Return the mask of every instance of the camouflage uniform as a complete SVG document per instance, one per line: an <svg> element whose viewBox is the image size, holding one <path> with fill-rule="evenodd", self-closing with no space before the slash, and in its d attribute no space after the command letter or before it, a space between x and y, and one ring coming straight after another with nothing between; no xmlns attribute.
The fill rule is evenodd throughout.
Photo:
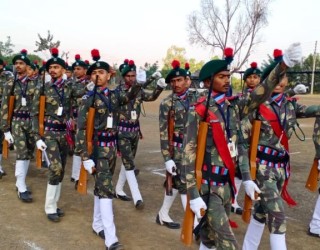
<svg viewBox="0 0 320 250"><path fill-rule="evenodd" d="M49 185L57 185L62 182L64 176L67 157L68 146L66 139L66 123L70 118L71 108L73 93L71 82L62 79L57 82L52 81L45 83L44 88L45 102L44 135L42 139L44 140L47 146L46 152L50 161L49 172ZM32 115L34 135L37 140L41 139L39 133L38 115L39 113L39 99L42 86L36 89L35 98L34 98ZM62 115L58 115L58 111L60 104L63 108Z"/></svg>
<svg viewBox="0 0 320 250"><path fill-rule="evenodd" d="M187 120L187 116L190 105L194 103L200 95L196 91L192 91L189 89L184 95L180 96L176 94L171 94L162 100L159 110L159 120L160 136L161 152L165 162L171 159L175 162L177 169L176 168L177 175L173 176L173 188L177 189L180 194L186 194L186 182L181 180L181 177L185 175L184 169L181 165L183 149L183 145L184 131ZM174 148L173 157L171 157L169 152L168 129L168 115L171 108L173 108L174 112L174 134L173 138Z"/></svg>
<svg viewBox="0 0 320 250"><path fill-rule="evenodd" d="M229 171L222 160L213 141L211 125L209 125L207 136L204 164L202 168L202 182L200 190L197 189L195 175L195 166L197 143L198 125L201 118L199 114L195 111L195 107L190 107L186 129L185 146L183 156L183 165L186 169L186 180L188 193L191 200L197 199L200 195L207 204L208 209L202 223L200 223L200 234L201 240L208 248L216 244L217 249L237 249L239 246L229 225L229 217L231 208L232 192L232 188L229 183L231 180L229 175ZM219 94L210 99L209 104L209 111L213 112L217 117L221 125L222 129L226 131L225 135L227 143L230 139L237 145L240 132L240 123L239 108L235 99L227 100L223 101L223 95ZM246 114L250 113L269 97L273 89L278 84L278 78L283 73L279 65L262 84L258 85L251 94L243 111ZM206 97L202 100L195 105L206 105ZM226 127L227 123L229 125L229 133ZM244 156L239 155L240 158Z"/></svg>
<svg viewBox="0 0 320 250"><path fill-rule="evenodd" d="M112 177L114 172L116 160L116 148L117 122L117 117L114 115L119 106L127 104L129 100L134 98L141 87L135 84L127 93L116 91L112 91L107 88L102 90L98 87L95 96L93 91L83 97L82 103L79 108L78 125L78 129L76 137L80 154L83 160L89 159L90 157L94 159L96 167L96 171L94 175L95 180L94 195L100 198L113 198L113 190ZM94 148L92 156L88 154L85 135L86 135L86 122L88 111L92 103L94 103L95 112L94 129L94 136L93 140ZM112 128L108 128L107 126L108 116L113 118Z"/></svg>

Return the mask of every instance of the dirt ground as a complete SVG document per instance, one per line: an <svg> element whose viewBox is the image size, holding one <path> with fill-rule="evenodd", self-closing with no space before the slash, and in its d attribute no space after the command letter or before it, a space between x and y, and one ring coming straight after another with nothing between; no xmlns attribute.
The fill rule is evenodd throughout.
<svg viewBox="0 0 320 250"><path fill-rule="evenodd" d="M70 181L72 158L69 156L65 179L62 185L62 193L59 205L66 214L58 224L48 221L44 212L44 203L47 179L46 169L36 169L33 161L26 181L32 192L34 201L30 204L22 203L17 197L15 186L14 168L15 156L14 152L10 152L10 159L3 161L3 166L8 175L0 179L0 249L30 249L39 250L46 249L50 250L59 249L105 249L104 242L92 232L91 225L92 221L93 199L92 189L93 179L89 181L89 194L85 196L78 194L74 189L74 185ZM180 230L171 230L156 224L155 219L162 202L164 192L163 188L164 174L163 159L160 153L158 122L158 111L159 101L170 92L164 92L156 102L144 104L146 116L141 118L141 125L144 138L140 142L138 153L136 159L136 164L140 171L138 179L145 204L144 211L137 211L132 203L114 199L114 209L117 232L120 242L129 250L150 249L198 249L196 242L189 248L183 246L179 239ZM318 194L309 192L304 186L314 157L314 149L312 141L312 134L314 118L300 120L300 125L306 135L306 142L300 142L294 135L290 143L291 150L292 176L289 187L290 192L299 205L294 208L287 208L288 229L287 234L287 243L288 249L295 249L314 250L319 249L320 239L307 236L306 232L310 221ZM232 219L240 225L234 231L239 243L242 244L246 226L238 215L232 215ZM178 196L171 210L171 217L177 221L182 223L183 216L180 198ZM320 104L320 96L300 96L300 102L307 105ZM269 234L266 229L259 249L269 249ZM116 181L121 160L118 158L116 171L114 180ZM238 201L243 202L243 188ZM128 188L126 187L127 194L129 194Z"/></svg>

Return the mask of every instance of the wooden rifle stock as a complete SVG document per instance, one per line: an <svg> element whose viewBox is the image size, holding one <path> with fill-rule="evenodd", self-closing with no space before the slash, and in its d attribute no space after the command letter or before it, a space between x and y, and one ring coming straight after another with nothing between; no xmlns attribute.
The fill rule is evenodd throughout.
<svg viewBox="0 0 320 250"><path fill-rule="evenodd" d="M197 140L197 146L195 166L195 176L198 190L200 190L201 186L202 173L202 169L205 153L206 145L206 141L208 129L209 124L205 121L201 121L199 126L199 130ZM184 217L183 226L181 232L181 241L187 246L191 246L193 237L193 232L194 218L195 216L193 212L190 208L190 204L189 203L190 198L188 195L186 209Z"/></svg>
<svg viewBox="0 0 320 250"><path fill-rule="evenodd" d="M318 159L315 158L308 177L305 187L311 191L314 192L317 190L318 186L318 182L320 178L320 171L318 169Z"/></svg>
<svg viewBox="0 0 320 250"><path fill-rule="evenodd" d="M86 134L87 150L89 155L91 155L93 151L93 144L92 140L93 140L94 127L95 109L94 107L90 107L88 113L86 127ZM88 175L82 163L80 173L77 190L80 194L87 194L87 185Z"/></svg>
<svg viewBox="0 0 320 250"><path fill-rule="evenodd" d="M13 114L14 107L15 101L15 97L14 95L10 95L8 103L8 112L7 123L9 127L11 126L11 122ZM4 139L3 141L2 154L4 159L8 159L8 150L9 146L8 142Z"/></svg>
<svg viewBox="0 0 320 250"><path fill-rule="evenodd" d="M254 120L253 122L251 139L249 152L250 168L250 174L252 181L256 181L256 170L257 168L256 163L257 149L258 145L261 126L261 121L259 120ZM242 218L244 222L249 223L250 221L253 203L250 197L246 194L245 195L244 205L243 209Z"/></svg>
<svg viewBox="0 0 320 250"><path fill-rule="evenodd" d="M168 114L168 137L169 149L169 153L172 159L174 156L174 147L173 143L174 125L174 119L175 113L173 109L174 108L171 108ZM172 190L172 174L170 174L167 170L166 173L166 182L165 180L166 187L165 185L166 191L166 195L171 196L173 195Z"/></svg>
<svg viewBox="0 0 320 250"><path fill-rule="evenodd" d="M44 124L45 106L45 95L41 95L40 97L39 106L39 134L42 138L44 135ZM38 149L37 148L36 155L36 166L39 170L41 168L42 164L42 151Z"/></svg>

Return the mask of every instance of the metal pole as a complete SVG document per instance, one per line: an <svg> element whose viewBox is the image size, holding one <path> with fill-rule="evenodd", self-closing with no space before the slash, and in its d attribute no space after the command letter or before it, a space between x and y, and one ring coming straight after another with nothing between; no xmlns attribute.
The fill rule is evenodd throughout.
<svg viewBox="0 0 320 250"><path fill-rule="evenodd" d="M311 77L312 75L311 82L311 92L309 93L313 94L314 90L314 82L315 72L314 74L315 70L316 61L317 51L316 53L317 47L317 40L315 43L315 47L313 59L313 64L312 73Z"/></svg>

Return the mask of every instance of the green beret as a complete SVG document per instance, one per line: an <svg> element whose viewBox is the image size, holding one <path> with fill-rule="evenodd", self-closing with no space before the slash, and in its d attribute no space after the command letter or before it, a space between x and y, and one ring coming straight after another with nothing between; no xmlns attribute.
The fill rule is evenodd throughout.
<svg viewBox="0 0 320 250"><path fill-rule="evenodd" d="M91 52L92 57L95 62L92 64L90 66L87 71L87 75L91 75L92 72L97 69L103 69L109 72L110 67L108 63L101 61L99 61L100 57L99 50L95 49L94 48Z"/></svg>
<svg viewBox="0 0 320 250"><path fill-rule="evenodd" d="M49 71L49 66L55 64L57 64L63 67L64 68L66 68L66 64L64 60L63 59L58 57L59 53L58 49L56 48L52 48L51 50L52 58L47 61L45 65L46 69L46 71Z"/></svg>
<svg viewBox="0 0 320 250"><path fill-rule="evenodd" d="M88 68L87 62L86 64L84 61L80 60L80 55L78 54L76 55L75 56L75 60L76 60L72 65L72 67L73 71L76 66L80 66L86 69Z"/></svg>
<svg viewBox="0 0 320 250"><path fill-rule="evenodd" d="M66 65L66 70L69 71L73 72L73 67L67 64Z"/></svg>
<svg viewBox="0 0 320 250"><path fill-rule="evenodd" d="M122 63L119 67L120 74L122 72L123 68L127 66L129 62L129 60L127 59L125 59L123 65Z"/></svg>
<svg viewBox="0 0 320 250"><path fill-rule="evenodd" d="M12 62L14 65L17 60L21 60L24 61L27 65L31 65L29 64L31 63L29 58L27 56L27 50L23 49L24 50L21 50L20 54L15 55L13 59L12 58Z"/></svg>
<svg viewBox="0 0 320 250"><path fill-rule="evenodd" d="M123 67L122 66L121 72L120 70L122 76L124 77L127 73L132 71L136 72L136 65L135 65L133 60L129 60L128 64Z"/></svg>
<svg viewBox="0 0 320 250"><path fill-rule="evenodd" d="M182 76L185 77L187 76L187 73L185 69L180 68L180 62L177 60L173 60L171 64L172 68L172 69L168 74L165 79L166 84L167 83L170 83L171 79Z"/></svg>
<svg viewBox="0 0 320 250"><path fill-rule="evenodd" d="M257 66L257 63L255 62L253 62L249 65L252 67L248 68L244 73L243 78L245 81L247 77L251 75L255 74L259 76L260 76L262 72L261 71Z"/></svg>
<svg viewBox="0 0 320 250"><path fill-rule="evenodd" d="M206 63L201 69L199 75L199 79L200 81L204 81L206 79L210 78L214 75L222 71L229 71L230 69L230 63L232 62L233 58L233 50L230 48L226 48L224 51L225 59L220 59L212 60Z"/></svg>

